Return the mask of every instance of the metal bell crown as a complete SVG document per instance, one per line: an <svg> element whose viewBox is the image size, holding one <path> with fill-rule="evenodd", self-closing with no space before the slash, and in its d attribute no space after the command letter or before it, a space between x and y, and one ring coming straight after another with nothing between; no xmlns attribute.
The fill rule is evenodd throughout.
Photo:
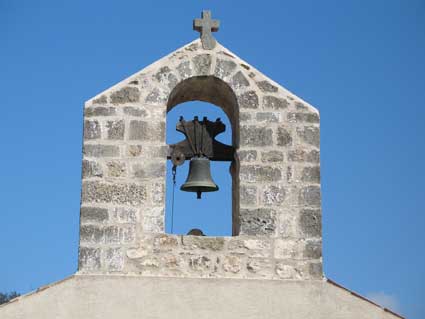
<svg viewBox="0 0 425 319"><path fill-rule="evenodd" d="M194 157L190 160L189 167L189 173L186 182L179 188L183 191L192 192L197 192L197 198L200 199L202 192L211 192L218 191L219 187L216 185L212 179L210 169L210 160L205 157Z"/></svg>

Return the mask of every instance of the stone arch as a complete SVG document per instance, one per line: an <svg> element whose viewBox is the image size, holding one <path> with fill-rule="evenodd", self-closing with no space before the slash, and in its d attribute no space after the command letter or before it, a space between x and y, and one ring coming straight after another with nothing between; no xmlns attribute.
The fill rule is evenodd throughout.
<svg viewBox="0 0 425 319"><path fill-rule="evenodd" d="M190 101L201 101L211 103L222 109L229 119L232 127L232 145L236 150L239 145L239 104L235 93L229 85L221 79L214 76L195 76L182 81L175 86L169 95L167 103L167 113L178 104ZM239 162L236 151L235 157L230 166L230 172L232 179L232 235L235 236L239 234L240 225L239 212Z"/></svg>

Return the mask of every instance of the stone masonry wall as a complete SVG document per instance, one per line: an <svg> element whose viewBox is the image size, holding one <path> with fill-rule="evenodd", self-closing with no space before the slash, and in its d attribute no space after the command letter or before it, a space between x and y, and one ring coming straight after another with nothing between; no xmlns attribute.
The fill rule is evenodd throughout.
<svg viewBox="0 0 425 319"><path fill-rule="evenodd" d="M204 51L197 39L85 103L79 265L79 273L106 273L137 274L153 276L260 278L275 279L322 279L320 166L319 159L319 114L315 109L260 73L219 44L212 50ZM234 218L236 233L234 237L201 237L164 234L166 156L165 129L166 113L173 105L170 96L179 102L198 99L217 104L224 109L232 124L234 133L234 145L237 149L234 179ZM226 94L222 87L230 88Z"/></svg>

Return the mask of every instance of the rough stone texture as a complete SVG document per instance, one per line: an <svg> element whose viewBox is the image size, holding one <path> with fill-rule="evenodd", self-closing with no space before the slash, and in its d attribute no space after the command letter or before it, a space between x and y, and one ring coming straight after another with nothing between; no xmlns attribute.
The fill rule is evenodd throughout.
<svg viewBox="0 0 425 319"><path fill-rule="evenodd" d="M286 99L280 98L278 98L274 96L265 96L263 100L263 105L265 109L273 109L277 110L281 109L285 109L287 108L289 104Z"/></svg>
<svg viewBox="0 0 425 319"><path fill-rule="evenodd" d="M134 87L125 87L121 89L112 93L110 97L111 99L111 103L116 104L134 103L139 101L140 97L140 92L138 88Z"/></svg>
<svg viewBox="0 0 425 319"><path fill-rule="evenodd" d="M199 277L310 280L321 277L321 230L319 152L318 146L319 128L317 111L218 44L216 49L205 51L199 41L195 41L100 94L100 98L87 101L85 109L85 140L83 152L81 228L79 273L98 273L131 274L139 276ZM232 182L232 197L233 237L179 236L165 233L166 159L169 150L165 140L166 113L178 104L193 100L206 101L221 107L232 124L233 141L238 150L231 166ZM273 254L276 241L291 239L301 244L289 246L288 259L280 259ZM314 242L316 246L307 246L307 242Z"/></svg>

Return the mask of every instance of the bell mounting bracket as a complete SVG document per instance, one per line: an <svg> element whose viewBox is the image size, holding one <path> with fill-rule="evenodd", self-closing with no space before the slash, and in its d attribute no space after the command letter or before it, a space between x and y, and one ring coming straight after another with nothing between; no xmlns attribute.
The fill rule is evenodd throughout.
<svg viewBox="0 0 425 319"><path fill-rule="evenodd" d="M206 157L213 161L233 161L234 157L234 147L224 144L214 139L219 134L225 131L225 125L219 117L215 122L209 121L205 116L201 122L196 115L192 121L185 121L182 116L176 126L176 130L184 134L186 139L175 144L169 145L169 149L167 159L172 160L173 164L177 166L183 164L184 160L188 160L194 157Z"/></svg>

